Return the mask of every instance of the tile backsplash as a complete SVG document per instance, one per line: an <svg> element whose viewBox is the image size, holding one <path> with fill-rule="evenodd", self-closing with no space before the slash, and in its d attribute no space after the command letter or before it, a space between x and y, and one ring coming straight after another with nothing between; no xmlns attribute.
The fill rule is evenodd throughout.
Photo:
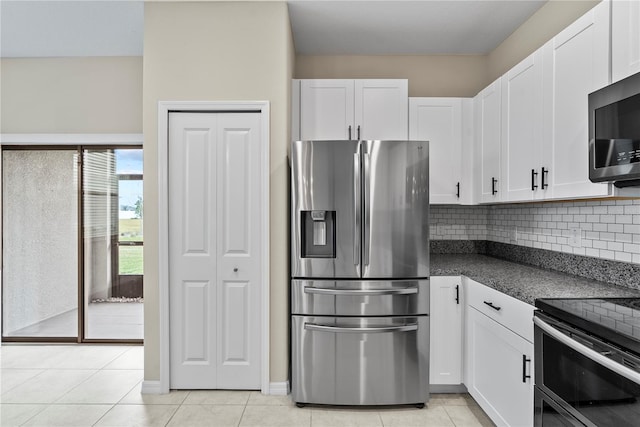
<svg viewBox="0 0 640 427"><path fill-rule="evenodd" d="M483 206L453 206L431 205L430 210L430 240L488 240L488 213L489 207Z"/></svg>
<svg viewBox="0 0 640 427"><path fill-rule="evenodd" d="M484 206L446 206L432 205L430 215L430 239L435 240L486 240L625 262L640 263L640 199L622 200L536 203L532 204L515 204Z"/></svg>

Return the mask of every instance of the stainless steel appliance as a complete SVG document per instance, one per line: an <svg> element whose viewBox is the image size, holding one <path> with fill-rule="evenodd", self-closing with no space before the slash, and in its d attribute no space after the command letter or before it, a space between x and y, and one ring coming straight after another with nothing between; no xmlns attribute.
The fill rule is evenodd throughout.
<svg viewBox="0 0 640 427"><path fill-rule="evenodd" d="M291 367L293 400L299 404L366 405L414 404L424 406L428 399L429 332L428 143L415 141L295 141L291 147Z"/></svg>
<svg viewBox="0 0 640 427"><path fill-rule="evenodd" d="M640 72L590 94L589 95L589 177L592 182L613 182L617 187L640 186Z"/></svg>
<svg viewBox="0 0 640 427"><path fill-rule="evenodd" d="M538 309L534 314L535 382L534 426L638 426L640 422L640 298L604 298L600 299L538 299L535 304Z"/></svg>

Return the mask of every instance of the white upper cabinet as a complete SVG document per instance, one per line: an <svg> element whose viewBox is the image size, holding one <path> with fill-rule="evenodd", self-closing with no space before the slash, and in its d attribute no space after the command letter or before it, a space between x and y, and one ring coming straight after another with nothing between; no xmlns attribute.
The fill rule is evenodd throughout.
<svg viewBox="0 0 640 427"><path fill-rule="evenodd" d="M548 187L547 198L562 199L581 197L609 196L610 192L610 184L594 184L589 180L588 171L588 94L607 85L609 81L609 2L603 1L560 33L543 47L544 55L544 90L543 153L542 165L545 169L543 178ZM538 172L543 175L541 168Z"/></svg>
<svg viewBox="0 0 640 427"><path fill-rule="evenodd" d="M590 182L588 175L588 93L609 84L609 2L603 1L564 30L542 47L502 76L502 147L503 201L516 201L566 199L611 196L610 184L595 184Z"/></svg>
<svg viewBox="0 0 640 427"><path fill-rule="evenodd" d="M368 80L355 80L355 126L357 139L372 140L406 140L408 136L408 80L382 79Z"/></svg>
<svg viewBox="0 0 640 427"><path fill-rule="evenodd" d="M501 185L501 106L501 81L498 79L478 94L474 99L475 126L474 169L474 185L476 189L476 200L480 203L488 203L501 201L502 196Z"/></svg>
<svg viewBox="0 0 640 427"><path fill-rule="evenodd" d="M431 204L455 204L460 203L460 190L468 191L461 182L462 144L462 98L409 98L409 140L429 140L429 196Z"/></svg>
<svg viewBox="0 0 640 427"><path fill-rule="evenodd" d="M612 50L611 54L612 60L612 81L615 82L636 73L640 72L640 1L636 0L629 1L623 0L616 0L611 3L612 11L612 16L611 20L612 24L611 32L612 38Z"/></svg>
<svg viewBox="0 0 640 427"><path fill-rule="evenodd" d="M379 80L307 79L300 81L300 92L299 111L293 111L293 120L299 119L299 139L306 140L387 139L408 139L408 81L404 79Z"/></svg>
<svg viewBox="0 0 640 427"><path fill-rule="evenodd" d="M540 173L541 161L543 88L542 83L542 52L538 50L517 65L502 77L502 168L504 183L502 201L522 201L543 198L545 190L542 185Z"/></svg>
<svg viewBox="0 0 640 427"><path fill-rule="evenodd" d="M300 80L300 140L344 140L356 138L354 122L354 80L347 80L332 79L328 80Z"/></svg>

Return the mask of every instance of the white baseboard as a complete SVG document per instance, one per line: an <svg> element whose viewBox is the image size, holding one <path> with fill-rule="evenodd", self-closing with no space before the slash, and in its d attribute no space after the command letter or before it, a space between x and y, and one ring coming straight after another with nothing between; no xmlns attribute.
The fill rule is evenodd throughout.
<svg viewBox="0 0 640 427"><path fill-rule="evenodd" d="M158 380L146 380L142 382L141 390L141 394L162 394L161 389L160 381Z"/></svg>
<svg viewBox="0 0 640 427"><path fill-rule="evenodd" d="M269 387L269 394L272 395L288 395L289 391L289 383L290 382L287 381L283 382L270 382Z"/></svg>

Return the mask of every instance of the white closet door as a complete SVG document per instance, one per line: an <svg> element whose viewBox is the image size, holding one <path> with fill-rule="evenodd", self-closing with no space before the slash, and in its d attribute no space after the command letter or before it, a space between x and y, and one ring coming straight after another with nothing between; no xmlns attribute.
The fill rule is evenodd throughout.
<svg viewBox="0 0 640 427"><path fill-rule="evenodd" d="M260 388L260 226L258 206L259 200L259 113L171 113L169 120L169 269L170 307L170 387L178 389Z"/></svg>
<svg viewBox="0 0 640 427"><path fill-rule="evenodd" d="M260 314L261 288L260 263L261 259L260 220L262 214L260 210L260 148L259 143L260 113L229 113L218 115L218 144L219 152L217 172L218 179L217 186L217 281L218 309L217 320L218 388L231 389L235 388L260 389Z"/></svg>

